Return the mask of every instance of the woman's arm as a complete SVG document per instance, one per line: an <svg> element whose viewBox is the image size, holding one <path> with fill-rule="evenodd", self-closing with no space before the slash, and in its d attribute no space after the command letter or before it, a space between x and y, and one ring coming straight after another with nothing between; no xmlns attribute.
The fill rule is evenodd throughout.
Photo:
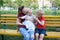
<svg viewBox="0 0 60 40"><path fill-rule="evenodd" d="M16 24L18 25L24 25L20 22L22 21L17 18ZM17 33L19 30L19 26L17 28Z"/></svg>
<svg viewBox="0 0 60 40"><path fill-rule="evenodd" d="M27 15L23 16L18 18L25 19Z"/></svg>
<svg viewBox="0 0 60 40"><path fill-rule="evenodd" d="M16 23L18 25L24 25L21 23L21 19L20 21L18 17Z"/></svg>

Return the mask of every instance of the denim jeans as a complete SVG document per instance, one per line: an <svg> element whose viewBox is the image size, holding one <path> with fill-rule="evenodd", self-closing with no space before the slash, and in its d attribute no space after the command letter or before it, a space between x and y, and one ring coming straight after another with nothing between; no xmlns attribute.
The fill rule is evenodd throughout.
<svg viewBox="0 0 60 40"><path fill-rule="evenodd" d="M24 40L35 40L33 39L35 38L30 36L34 35L34 31L29 31L24 28L19 28L19 32L24 36Z"/></svg>

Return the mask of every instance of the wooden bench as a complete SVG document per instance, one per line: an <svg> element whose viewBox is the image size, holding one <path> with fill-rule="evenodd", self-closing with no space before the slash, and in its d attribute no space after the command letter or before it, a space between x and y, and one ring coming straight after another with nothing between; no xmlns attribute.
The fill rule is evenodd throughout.
<svg viewBox="0 0 60 40"><path fill-rule="evenodd" d="M15 14L1 14L0 17L0 23L3 25L16 25L16 23L17 15ZM47 27L48 26L55 27L60 27L60 16L45 16L46 22ZM18 32L17 31L17 30L4 29L0 29L0 33L1 35L5 35L16 36L20 36L22 35ZM47 36L44 37L46 38L60 38L60 32L47 32ZM2 19L2 17L3 17L3 18Z"/></svg>

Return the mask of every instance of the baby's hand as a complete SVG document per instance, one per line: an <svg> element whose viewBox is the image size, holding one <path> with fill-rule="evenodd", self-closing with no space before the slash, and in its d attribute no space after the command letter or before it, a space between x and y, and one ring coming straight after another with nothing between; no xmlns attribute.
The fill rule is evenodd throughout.
<svg viewBox="0 0 60 40"><path fill-rule="evenodd" d="M25 29L28 30L28 28Z"/></svg>

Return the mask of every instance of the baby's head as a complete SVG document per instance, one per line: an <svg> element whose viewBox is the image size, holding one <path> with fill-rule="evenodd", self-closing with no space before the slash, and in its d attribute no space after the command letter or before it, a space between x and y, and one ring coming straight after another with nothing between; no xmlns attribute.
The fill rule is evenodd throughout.
<svg viewBox="0 0 60 40"><path fill-rule="evenodd" d="M30 9L28 9L28 11L27 15L32 15L32 10Z"/></svg>
<svg viewBox="0 0 60 40"><path fill-rule="evenodd" d="M37 10L36 15L38 16L36 17L40 17L44 14L43 10Z"/></svg>

